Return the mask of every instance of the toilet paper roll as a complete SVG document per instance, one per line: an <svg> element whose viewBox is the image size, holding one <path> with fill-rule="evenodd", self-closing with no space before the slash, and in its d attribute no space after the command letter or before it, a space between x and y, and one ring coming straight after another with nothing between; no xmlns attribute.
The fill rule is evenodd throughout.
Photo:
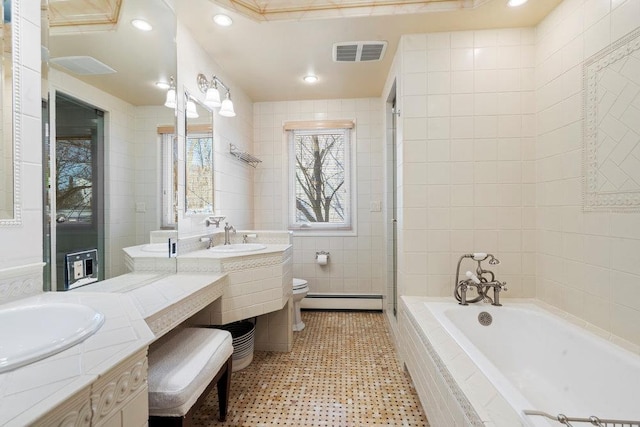
<svg viewBox="0 0 640 427"><path fill-rule="evenodd" d="M328 256L325 254L318 254L317 257L317 263L320 265L326 265L328 261Z"/></svg>

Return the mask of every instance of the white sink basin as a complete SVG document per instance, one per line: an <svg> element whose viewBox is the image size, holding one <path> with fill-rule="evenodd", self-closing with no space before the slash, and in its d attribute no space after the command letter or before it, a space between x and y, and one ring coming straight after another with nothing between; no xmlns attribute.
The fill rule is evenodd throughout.
<svg viewBox="0 0 640 427"><path fill-rule="evenodd" d="M239 244L221 245L212 247L208 250L219 253L225 253L248 252L261 250L266 248L266 245L257 243L242 243L244 244Z"/></svg>
<svg viewBox="0 0 640 427"><path fill-rule="evenodd" d="M102 325L104 321L104 315L85 305L66 303L45 303L0 309L0 373L40 360L64 350L83 341L96 332Z"/></svg>
<svg viewBox="0 0 640 427"><path fill-rule="evenodd" d="M168 243L154 243L152 244L147 244L143 246L139 249L143 251L143 252L164 253L168 255L169 251Z"/></svg>

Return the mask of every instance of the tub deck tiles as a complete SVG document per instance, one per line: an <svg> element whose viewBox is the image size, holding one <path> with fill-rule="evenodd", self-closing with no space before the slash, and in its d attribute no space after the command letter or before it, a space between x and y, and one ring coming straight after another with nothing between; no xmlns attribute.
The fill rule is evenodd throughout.
<svg viewBox="0 0 640 427"><path fill-rule="evenodd" d="M384 314L372 312L324 312L304 311L302 315L307 328L295 334L293 350L289 353L255 352L253 363L246 368L233 374L227 422L217 421L217 393L214 389L194 418L194 426L398 426L416 427L429 425L408 375L400 366Z"/></svg>

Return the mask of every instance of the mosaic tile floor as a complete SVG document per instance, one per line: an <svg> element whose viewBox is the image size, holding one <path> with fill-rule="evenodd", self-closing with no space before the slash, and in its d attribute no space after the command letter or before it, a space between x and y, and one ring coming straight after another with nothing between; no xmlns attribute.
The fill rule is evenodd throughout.
<svg viewBox="0 0 640 427"><path fill-rule="evenodd" d="M294 333L294 345L291 353L256 352L252 363L246 369L233 373L227 422L222 423L217 420L218 413L217 394L215 389L194 416L194 426L429 426L409 377L400 367L384 314L369 312L306 312L302 313L306 327L303 331Z"/></svg>

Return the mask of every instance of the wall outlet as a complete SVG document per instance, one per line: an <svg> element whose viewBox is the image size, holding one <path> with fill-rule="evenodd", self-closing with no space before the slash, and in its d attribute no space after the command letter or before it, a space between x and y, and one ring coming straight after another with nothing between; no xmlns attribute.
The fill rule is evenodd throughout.
<svg viewBox="0 0 640 427"><path fill-rule="evenodd" d="M78 260L73 263L74 280L81 279L84 275L84 268L83 264L84 264L82 260Z"/></svg>
<svg viewBox="0 0 640 427"><path fill-rule="evenodd" d="M382 208L381 201L371 201L370 204L370 211L373 212L381 212Z"/></svg>
<svg viewBox="0 0 640 427"><path fill-rule="evenodd" d="M146 211L146 204L143 202L136 202L135 207L136 213L145 213Z"/></svg>

